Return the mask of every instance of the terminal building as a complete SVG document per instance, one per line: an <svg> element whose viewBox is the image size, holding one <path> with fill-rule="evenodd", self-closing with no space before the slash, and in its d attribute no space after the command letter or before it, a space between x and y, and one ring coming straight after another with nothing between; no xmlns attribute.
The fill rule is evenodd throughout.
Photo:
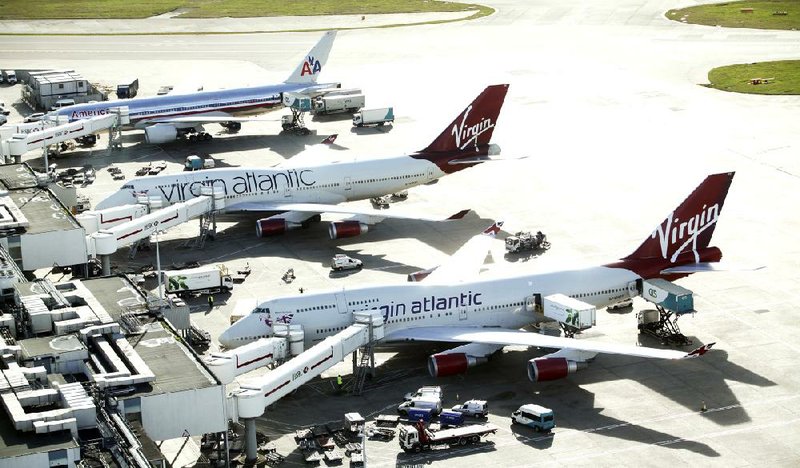
<svg viewBox="0 0 800 468"><path fill-rule="evenodd" d="M0 395L5 413L0 419L0 465L5 467L76 466L83 454L105 462L96 466L168 466L153 441L227 431L224 387L182 338L182 332L149 307L147 297L124 275L53 284L49 280L19 281L13 284L13 298L6 303L0 316ZM181 311L172 310L167 316L186 315L177 322L188 322L188 307Z"/></svg>
<svg viewBox="0 0 800 468"><path fill-rule="evenodd" d="M100 101L107 100L107 95L93 86L80 74L71 69L67 70L54 70L21 72L19 77L26 82L22 89L22 97L25 102L32 107L48 111L60 100L71 99L78 103L85 103L91 101Z"/></svg>

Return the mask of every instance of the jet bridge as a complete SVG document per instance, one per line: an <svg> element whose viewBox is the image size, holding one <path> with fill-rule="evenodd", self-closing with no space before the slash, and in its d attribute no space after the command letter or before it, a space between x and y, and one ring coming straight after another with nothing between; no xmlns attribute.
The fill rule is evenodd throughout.
<svg viewBox="0 0 800 468"><path fill-rule="evenodd" d="M164 230L224 208L225 204L224 192L219 188L203 187L199 197L152 211L148 213L134 205L112 208L108 210L86 212L78 220L90 234L86 236L87 251L92 257L101 256L103 260L103 274L110 274L110 261L108 256L116 252L119 248L130 245L142 239L148 238L157 231ZM141 204L154 208L160 207L161 199L157 197L149 198L141 196Z"/></svg>
<svg viewBox="0 0 800 468"><path fill-rule="evenodd" d="M382 315L378 312L353 312L353 324L335 335L329 337L263 376L242 384L239 390L230 396L230 416L235 422L240 418L245 419L247 460L256 459L255 418L261 416L267 407L343 360L345 356L384 337L384 323Z"/></svg>
<svg viewBox="0 0 800 468"><path fill-rule="evenodd" d="M129 123L128 107L114 108L110 114L93 117L72 122L65 122L44 120L42 124L37 123L32 126L24 125L18 126L19 133L12 134L10 138L4 139L0 144L0 152L4 158L10 157L17 158L30 151L41 149L47 150L48 146L60 143L68 140L86 137L107 129L111 129Z"/></svg>

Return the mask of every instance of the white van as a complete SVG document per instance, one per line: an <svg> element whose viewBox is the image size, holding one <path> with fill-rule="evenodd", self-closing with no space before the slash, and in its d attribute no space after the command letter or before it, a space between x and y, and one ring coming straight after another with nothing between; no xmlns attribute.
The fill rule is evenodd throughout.
<svg viewBox="0 0 800 468"><path fill-rule="evenodd" d="M439 386L424 386L419 388L416 392L410 392L404 395L404 400L409 401L415 398L425 396L433 397L437 398L441 400L443 395L442 388Z"/></svg>
<svg viewBox="0 0 800 468"><path fill-rule="evenodd" d="M51 108L51 110L56 110L65 107L73 105L77 104L76 103L74 99L60 99L56 101L56 102Z"/></svg>
<svg viewBox="0 0 800 468"><path fill-rule="evenodd" d="M488 413L488 403L484 400L477 400L473 399L465 402L463 404L457 405L451 408L451 411L462 413L466 416L485 417Z"/></svg>
<svg viewBox="0 0 800 468"><path fill-rule="evenodd" d="M441 401L438 397L432 396L420 396L404 402L397 407L398 414L407 415L410 408L415 408L430 409L434 415L441 413L442 409Z"/></svg>

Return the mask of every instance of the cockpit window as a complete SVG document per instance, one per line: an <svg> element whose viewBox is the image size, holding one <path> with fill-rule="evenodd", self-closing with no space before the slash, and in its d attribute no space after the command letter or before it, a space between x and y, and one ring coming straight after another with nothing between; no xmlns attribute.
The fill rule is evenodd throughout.
<svg viewBox="0 0 800 468"><path fill-rule="evenodd" d="M254 311L254 313L265 313L269 314L270 312L269 308L265 307L264 308L260 307L257 307Z"/></svg>
<svg viewBox="0 0 800 468"><path fill-rule="evenodd" d="M133 189L133 185L131 184L126 184L122 186L122 189Z"/></svg>

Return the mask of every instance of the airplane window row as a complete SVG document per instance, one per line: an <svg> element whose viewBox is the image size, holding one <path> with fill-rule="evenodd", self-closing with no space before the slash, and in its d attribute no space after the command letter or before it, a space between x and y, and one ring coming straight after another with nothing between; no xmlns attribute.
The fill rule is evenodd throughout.
<svg viewBox="0 0 800 468"><path fill-rule="evenodd" d="M314 310L332 309L336 306L332 304L328 305L326 305L316 306L302 309L298 309L297 308L296 313L303 312Z"/></svg>
<svg viewBox="0 0 800 468"><path fill-rule="evenodd" d="M349 307L350 306L364 304L379 302L378 301L377 297L372 299L360 301L356 301L348 302Z"/></svg>
<svg viewBox="0 0 800 468"><path fill-rule="evenodd" d="M205 108L216 108L232 106L242 104L254 104L267 102L271 100L270 98L261 98L257 99L252 99L236 101L209 103L199 105L164 109L150 110L145 110L130 113L131 117L143 115L149 115L176 112L183 112L193 110L197 110Z"/></svg>
<svg viewBox="0 0 800 468"><path fill-rule="evenodd" d="M515 303L511 303L502 305L496 305L478 308L474 310L476 311L496 310L510 307L519 306L523 306L525 302L513 302Z"/></svg>
<svg viewBox="0 0 800 468"><path fill-rule="evenodd" d="M238 337L234 338L237 341L253 341L262 338L267 338L270 336L266 335L259 335L257 336Z"/></svg>
<svg viewBox="0 0 800 468"><path fill-rule="evenodd" d="M353 183L360 184L367 183L371 183L389 180L396 180L407 179L412 178L421 177L425 174L419 173L418 174L414 174L398 176L390 177L375 179L367 179L354 181Z"/></svg>
<svg viewBox="0 0 800 468"><path fill-rule="evenodd" d="M626 288L618 288L614 289L610 289L596 292L586 293L580 293L570 297L576 298L596 296L598 295L615 293L622 292L626 291Z"/></svg>

